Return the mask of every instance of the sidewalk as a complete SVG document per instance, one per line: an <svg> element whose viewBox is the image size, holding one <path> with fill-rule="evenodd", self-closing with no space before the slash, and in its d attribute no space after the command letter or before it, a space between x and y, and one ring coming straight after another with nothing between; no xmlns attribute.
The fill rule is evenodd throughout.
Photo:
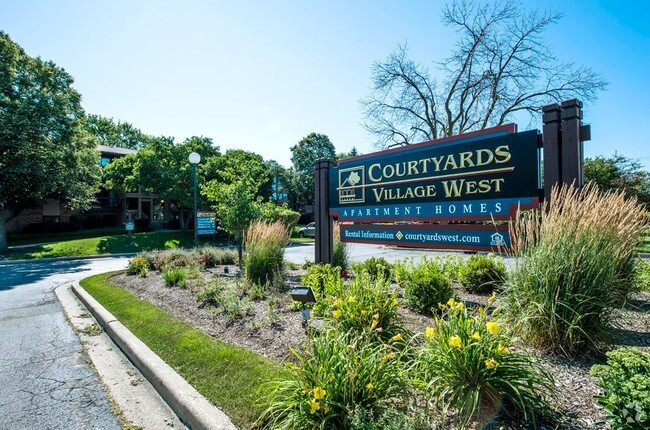
<svg viewBox="0 0 650 430"><path fill-rule="evenodd" d="M73 326L77 329L82 341L87 344L89 356L122 413L125 420L145 429L181 428L227 430L236 429L228 417L201 395L188 383L135 336L75 282L72 286L66 285L55 290ZM87 334L101 331L100 326L104 329L100 336L91 336Z"/></svg>

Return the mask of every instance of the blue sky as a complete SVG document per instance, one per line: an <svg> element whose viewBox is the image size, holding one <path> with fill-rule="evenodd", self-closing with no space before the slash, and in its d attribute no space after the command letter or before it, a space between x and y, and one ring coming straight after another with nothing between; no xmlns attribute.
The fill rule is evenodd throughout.
<svg viewBox="0 0 650 430"><path fill-rule="evenodd" d="M361 126L362 118L359 100L369 94L371 63L386 58L398 43L408 42L411 57L424 65L446 57L455 39L440 23L441 1L314 1L164 1L0 0L0 28L31 55L54 61L74 77L86 111L131 123L148 134L173 136L179 141L196 134L211 137L222 149L243 148L290 166L290 147L311 131L327 134L340 152L355 146L364 154L373 150L372 139ZM560 60L591 66L611 83L608 90L584 108L585 122L592 124L592 141L585 143L586 156L609 155L616 151L650 165L650 140L645 129L650 120L650 88L648 68L650 61L650 1L551 0L522 2L525 6L558 9L565 15L545 36Z"/></svg>

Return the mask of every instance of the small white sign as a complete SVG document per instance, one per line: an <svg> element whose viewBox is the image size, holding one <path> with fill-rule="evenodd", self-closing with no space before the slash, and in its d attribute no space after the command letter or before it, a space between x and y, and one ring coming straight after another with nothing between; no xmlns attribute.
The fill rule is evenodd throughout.
<svg viewBox="0 0 650 430"><path fill-rule="evenodd" d="M134 229L134 222L130 221L125 223L125 227L126 231L133 231Z"/></svg>

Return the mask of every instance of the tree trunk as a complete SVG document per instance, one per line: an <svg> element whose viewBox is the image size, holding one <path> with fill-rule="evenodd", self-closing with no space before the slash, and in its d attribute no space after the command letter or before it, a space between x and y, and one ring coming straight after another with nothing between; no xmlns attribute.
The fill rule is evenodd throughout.
<svg viewBox="0 0 650 430"><path fill-rule="evenodd" d="M6 227L4 209L1 205L0 208L0 252L4 252L8 249L8 245L6 231Z"/></svg>
<svg viewBox="0 0 650 430"><path fill-rule="evenodd" d="M187 222L185 214L185 210L182 208L180 208L179 212L180 220L179 218L180 223L180 227L182 231L186 231L187 229Z"/></svg>

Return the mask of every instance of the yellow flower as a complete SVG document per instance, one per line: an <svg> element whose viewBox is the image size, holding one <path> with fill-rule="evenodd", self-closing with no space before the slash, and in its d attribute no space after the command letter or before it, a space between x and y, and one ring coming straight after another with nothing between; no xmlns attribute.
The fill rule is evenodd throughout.
<svg viewBox="0 0 650 430"><path fill-rule="evenodd" d="M456 348L462 348L462 342L459 336L452 336L449 340L449 345Z"/></svg>
<svg viewBox="0 0 650 430"><path fill-rule="evenodd" d="M429 338L433 338L435 335L435 329L431 327L426 327L425 332L426 337Z"/></svg>
<svg viewBox="0 0 650 430"><path fill-rule="evenodd" d="M315 414L320 408L320 404L319 404L318 400L314 399L310 399L309 402L310 408L310 412L311 414Z"/></svg>
<svg viewBox="0 0 650 430"><path fill-rule="evenodd" d="M343 313L339 310L336 310L332 311L332 316L336 319L340 318L342 314Z"/></svg>
<svg viewBox="0 0 650 430"><path fill-rule="evenodd" d="M367 310L363 309L365 310L361 310L361 315L364 316L367 314Z"/></svg>
<svg viewBox="0 0 650 430"><path fill-rule="evenodd" d="M316 387L313 391L313 395L316 400L319 400L325 397L326 391L320 387Z"/></svg>
<svg viewBox="0 0 650 430"><path fill-rule="evenodd" d="M398 333L398 334L394 336L390 339L389 343L401 341L403 340L403 337L401 333Z"/></svg>
<svg viewBox="0 0 650 430"><path fill-rule="evenodd" d="M475 332L471 337L476 340L480 340L481 338L480 334L477 332Z"/></svg>
<svg viewBox="0 0 650 430"><path fill-rule="evenodd" d="M334 302L334 306L337 307L338 307L342 306L343 302L341 299L336 299Z"/></svg>
<svg viewBox="0 0 650 430"><path fill-rule="evenodd" d="M509 349L507 347L500 344L499 343L497 350L498 354L503 355L508 353L509 351Z"/></svg>
<svg viewBox="0 0 650 430"><path fill-rule="evenodd" d="M348 302L349 303L354 303L356 299L355 298L354 296L350 296L350 298L349 296L347 300Z"/></svg>
<svg viewBox="0 0 650 430"><path fill-rule="evenodd" d="M392 305L396 307L399 306L399 302L397 298L395 297L393 297Z"/></svg>
<svg viewBox="0 0 650 430"><path fill-rule="evenodd" d="M498 363L492 358L489 359L485 361L485 365L487 369L491 369L497 366Z"/></svg>
<svg viewBox="0 0 650 430"><path fill-rule="evenodd" d="M367 389L370 390L374 389L374 387L372 383L368 383L366 386Z"/></svg>
<svg viewBox="0 0 650 430"><path fill-rule="evenodd" d="M451 308L455 308L454 307L456 303L454 299L452 298L451 297L447 303L447 306Z"/></svg>
<svg viewBox="0 0 650 430"><path fill-rule="evenodd" d="M493 334L497 334L499 331L499 326L497 322L487 322L486 325L486 327L489 333Z"/></svg>
<svg viewBox="0 0 650 430"><path fill-rule="evenodd" d="M496 292L493 292L491 296L487 299L487 305L490 306L496 299Z"/></svg>
<svg viewBox="0 0 650 430"><path fill-rule="evenodd" d="M396 358L396 353L394 352L390 352L392 353L387 354L385 357L386 360L390 360Z"/></svg>
<svg viewBox="0 0 650 430"><path fill-rule="evenodd" d="M453 309L459 312L462 312L464 309L464 303L460 302L458 302L454 305Z"/></svg>

